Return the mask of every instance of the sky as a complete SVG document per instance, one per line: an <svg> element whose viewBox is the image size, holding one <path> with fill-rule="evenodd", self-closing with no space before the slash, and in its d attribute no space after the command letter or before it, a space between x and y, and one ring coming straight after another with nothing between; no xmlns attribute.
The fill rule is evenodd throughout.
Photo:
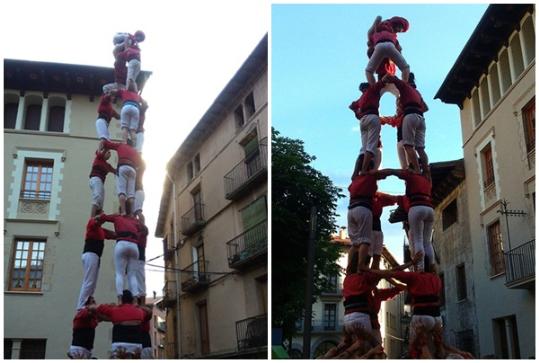
<svg viewBox="0 0 539 363"><path fill-rule="evenodd" d="M5 58L113 67L112 38L116 32L134 32L139 29L145 31L146 39L140 45L143 70L153 73L147 82L142 94L149 104L145 124L145 141L143 155L147 168L143 179L146 193L144 212L150 233L146 253L147 260L163 253L161 239L154 238L165 172L165 166L192 129L269 29L270 4L264 0L139 1L108 1L98 0L90 2L55 0L26 0L2 2L0 17L0 55ZM161 296L163 285L163 270L147 266L146 275L148 297L155 291ZM164 266L163 259L157 259L151 263ZM90 190L88 189L88 204L90 204Z"/></svg>
<svg viewBox="0 0 539 363"><path fill-rule="evenodd" d="M273 4L271 21L272 35L271 55L272 81L271 99L272 109L272 125L284 136L304 140L305 151L317 158L311 165L332 179L335 185L341 187L346 197L339 200L337 222L339 226L347 226L348 186L361 143L358 121L347 106L359 97L358 84L366 81L364 72L367 62L367 32L378 14L384 19L394 16L406 17L410 24L409 31L398 35L403 54L416 78L417 88L430 108L426 115L426 151L431 163L463 158L459 106L446 104L434 99L435 95L489 4L451 4L447 5L421 4L416 5L398 4L295 4ZM403 235L400 223L392 225L387 221L391 207L383 209L382 227L386 247L402 262ZM389 126L382 126L383 157L381 168L400 168L396 151L396 129ZM404 194L404 182L393 176L379 182L379 190L394 195ZM381 99L380 115L395 115L395 97L387 92Z"/></svg>

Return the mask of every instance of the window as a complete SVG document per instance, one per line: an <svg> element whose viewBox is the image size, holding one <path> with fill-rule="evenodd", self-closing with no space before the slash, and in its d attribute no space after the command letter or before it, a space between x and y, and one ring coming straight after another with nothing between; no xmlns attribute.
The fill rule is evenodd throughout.
<svg viewBox="0 0 539 363"><path fill-rule="evenodd" d="M504 272L505 268L503 250L503 243L501 234L500 225L499 221L497 221L487 227L487 235L489 255L490 259L491 271L491 275L496 275Z"/></svg>
<svg viewBox="0 0 539 363"><path fill-rule="evenodd" d="M26 160L22 191L21 192L21 198L26 199L50 200L52 186L53 160Z"/></svg>
<svg viewBox="0 0 539 363"><path fill-rule="evenodd" d="M490 105L489 93L487 81L487 76L485 76L480 83L480 87L479 88L482 107L482 116L483 118L487 115L491 108Z"/></svg>
<svg viewBox="0 0 539 363"><path fill-rule="evenodd" d="M337 307L335 303L330 303L332 304L324 304L324 320L323 322L324 330L335 330L336 326L336 313Z"/></svg>
<svg viewBox="0 0 539 363"><path fill-rule="evenodd" d="M465 270L465 265L463 264L459 264L461 265L456 266L456 275L457 295L457 299L458 301L466 299L467 295L466 277Z"/></svg>
<svg viewBox="0 0 539 363"><path fill-rule="evenodd" d="M457 202L455 198L443 211L442 214L442 222L443 230L445 230L450 226L457 222Z"/></svg>
<svg viewBox="0 0 539 363"><path fill-rule="evenodd" d="M207 312L207 307L206 300L203 301L197 303L198 311L200 339L201 354L204 355L209 354L210 350L208 321Z"/></svg>
<svg viewBox="0 0 539 363"><path fill-rule="evenodd" d="M45 245L45 240L37 240L17 239L14 244L13 262L10 277L10 291L40 291L42 286L43 268Z"/></svg>
<svg viewBox="0 0 539 363"><path fill-rule="evenodd" d="M474 334L472 329L468 329L470 330L466 330L459 332L456 333L456 344L459 349L470 353L475 356L474 341Z"/></svg>
<svg viewBox="0 0 539 363"><path fill-rule="evenodd" d="M12 94L5 94L4 113L4 129L14 129L16 125L16 121L18 110L18 97Z"/></svg>
<svg viewBox="0 0 539 363"><path fill-rule="evenodd" d="M24 339L21 344L20 359L45 359L46 345L46 339Z"/></svg>
<svg viewBox="0 0 539 363"><path fill-rule="evenodd" d="M256 130L254 130L242 140L240 144L243 146L245 157L244 161L246 166L247 177L251 177L261 169L261 164L259 144L257 136Z"/></svg>
<svg viewBox="0 0 539 363"><path fill-rule="evenodd" d="M24 129L29 130L39 130L40 126L41 112L41 105L32 104L27 107L26 112L26 116L24 124Z"/></svg>
<svg viewBox="0 0 539 363"><path fill-rule="evenodd" d="M12 349L13 341L10 339L4 339L4 359L12 359Z"/></svg>
<svg viewBox="0 0 539 363"><path fill-rule="evenodd" d="M522 38L524 43L526 60L526 65L529 65L534 58L535 60L535 36L534 27L532 19L532 16L528 16L524 22L522 26L520 34Z"/></svg>
<svg viewBox="0 0 539 363"><path fill-rule="evenodd" d="M337 275L333 275L328 278L328 287L327 292L337 293L337 285L338 277Z"/></svg>
<svg viewBox="0 0 539 363"><path fill-rule="evenodd" d="M244 106L240 105L235 109L234 114L234 116L237 129L238 128L242 128L245 123L243 112L243 107Z"/></svg>
<svg viewBox="0 0 539 363"><path fill-rule="evenodd" d="M244 231L251 228L265 220L267 217L266 196L259 198L255 201L240 211L242 217L243 227Z"/></svg>
<svg viewBox="0 0 539 363"><path fill-rule="evenodd" d="M201 190L199 187L197 188L191 192L193 200L194 210L194 218L195 222L203 220L203 210L202 199Z"/></svg>
<svg viewBox="0 0 539 363"><path fill-rule="evenodd" d="M49 112L47 131L56 132L63 132L64 128L65 107L59 106L50 107Z"/></svg>
<svg viewBox="0 0 539 363"><path fill-rule="evenodd" d="M510 41L510 46L511 52L513 59L513 65L515 73L514 72L515 78L518 78L523 71L524 69L524 64L521 45L520 44L519 36L517 33Z"/></svg>
<svg viewBox="0 0 539 363"><path fill-rule="evenodd" d="M494 105L499 100L501 96L500 91L500 85L499 81L498 70L496 64L493 64L489 69L488 74L489 72L491 90L492 92L491 97L492 95L492 104Z"/></svg>
<svg viewBox="0 0 539 363"><path fill-rule="evenodd" d="M482 120L481 113L479 98L479 93L477 87L472 93L471 99L472 103L473 116L474 120L474 124L475 126L479 125Z"/></svg>
<svg viewBox="0 0 539 363"><path fill-rule="evenodd" d="M516 319L515 314L510 316L501 318L493 319L493 323L496 357L504 359L520 359L520 353Z"/></svg>
<svg viewBox="0 0 539 363"><path fill-rule="evenodd" d="M197 154L194 159L193 162L193 172L195 176L199 174L200 170L200 156L201 155Z"/></svg>
<svg viewBox="0 0 539 363"><path fill-rule="evenodd" d="M187 173L188 181L192 180L194 176L193 169L193 163L191 162L190 161L187 165Z"/></svg>
<svg viewBox="0 0 539 363"><path fill-rule="evenodd" d="M247 118L250 118L255 112L255 105L253 93L252 92L246 97L245 102L245 106Z"/></svg>
<svg viewBox="0 0 539 363"><path fill-rule="evenodd" d="M512 82L510 69L508 57L508 52L507 48L502 51L502 52L499 57L499 74L501 81L502 90L502 94L503 94L508 90L511 85Z"/></svg>
<svg viewBox="0 0 539 363"><path fill-rule="evenodd" d="M524 128L525 139L526 145L526 151L529 153L535 150L535 97L531 99L531 101L522 109L522 113Z"/></svg>
<svg viewBox="0 0 539 363"><path fill-rule="evenodd" d="M493 185L495 181L493 163L491 143L487 144L481 152L483 172L483 185L485 189Z"/></svg>

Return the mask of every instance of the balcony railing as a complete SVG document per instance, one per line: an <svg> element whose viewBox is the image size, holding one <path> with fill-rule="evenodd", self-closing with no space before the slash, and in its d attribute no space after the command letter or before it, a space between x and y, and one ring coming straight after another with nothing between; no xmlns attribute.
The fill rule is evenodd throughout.
<svg viewBox="0 0 539 363"><path fill-rule="evenodd" d="M45 191L25 190L21 190L20 194L20 198L23 199L39 200L44 201L49 201L51 198L51 191Z"/></svg>
<svg viewBox="0 0 539 363"><path fill-rule="evenodd" d="M321 296L336 296L341 297L342 295L342 287L340 286L336 286L332 288L329 288L321 292Z"/></svg>
<svg viewBox="0 0 539 363"><path fill-rule="evenodd" d="M208 265L208 261L204 260L198 260L185 268L181 270L181 287L182 291L187 292L194 292L198 290L206 288L209 284L210 277L208 273L206 273Z"/></svg>
<svg viewBox="0 0 539 363"><path fill-rule="evenodd" d="M533 288L535 283L535 239L534 239L505 253L506 271L505 270L506 278L505 285L510 288L515 288L526 289Z"/></svg>
<svg viewBox="0 0 539 363"><path fill-rule="evenodd" d="M187 236L191 235L199 230L204 227L206 222L204 218L204 205L201 203L195 203L194 207L184 214L181 218L182 233Z"/></svg>
<svg viewBox="0 0 539 363"><path fill-rule="evenodd" d="M322 320L312 320L311 325L311 332L316 333L330 333L339 332L343 330L343 322L341 321L329 319L324 319ZM298 332L304 332L304 320L300 320L296 322L296 328Z"/></svg>
<svg viewBox="0 0 539 363"><path fill-rule="evenodd" d="M239 269L247 267L258 261L260 257L267 254L267 221L264 221L247 230L232 240L226 243L227 245L229 267Z"/></svg>
<svg viewBox="0 0 539 363"><path fill-rule="evenodd" d="M168 280L165 283L163 290L163 304L165 308L169 308L174 306L176 302L177 293L176 292L176 281Z"/></svg>
<svg viewBox="0 0 539 363"><path fill-rule="evenodd" d="M236 330L238 351L248 350L247 349L267 346L267 315L263 314L236 322Z"/></svg>
<svg viewBox="0 0 539 363"><path fill-rule="evenodd" d="M224 176L225 192L225 199L233 200L242 195L242 193L247 191L259 181L267 177L267 147L265 143L267 139L263 139L258 147L258 152L246 158L239 163L229 172Z"/></svg>

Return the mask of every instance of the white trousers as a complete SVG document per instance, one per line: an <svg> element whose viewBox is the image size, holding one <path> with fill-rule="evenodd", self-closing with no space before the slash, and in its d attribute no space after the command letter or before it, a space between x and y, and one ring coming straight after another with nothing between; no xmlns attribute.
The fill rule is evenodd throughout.
<svg viewBox="0 0 539 363"><path fill-rule="evenodd" d="M348 230L351 241L354 246L358 246L363 243L370 244L372 237L372 211L365 207L361 206L358 206L348 210Z"/></svg>
<svg viewBox="0 0 539 363"><path fill-rule="evenodd" d="M431 241L432 233L432 229L434 221L434 213L433 208L421 205L419 206L413 206L409 209L408 218L410 227L409 236L414 248L413 247L414 254L420 251L423 251L425 257L429 257L430 264L435 263L434 256L434 252ZM417 271L424 271L425 263L424 264L425 259L421 258L417 265Z"/></svg>
<svg viewBox="0 0 539 363"><path fill-rule="evenodd" d="M121 128L127 128L131 130L137 130L139 123L139 108L132 104L127 103L122 107L120 115L121 123L120 122Z"/></svg>
<svg viewBox="0 0 539 363"><path fill-rule="evenodd" d="M92 198L92 204L98 207L98 209L103 209L105 194L104 184L100 177L96 177L98 176L94 176L89 179L89 186L91 190Z"/></svg>
<svg viewBox="0 0 539 363"><path fill-rule="evenodd" d="M141 211L143 210L143 204L145 199L145 195L144 190L137 190L135 193L134 212Z"/></svg>
<svg viewBox="0 0 539 363"><path fill-rule="evenodd" d="M374 73L384 59L387 58L391 59L401 71L409 69L409 65L407 63L405 59L402 55L397 49L394 43L390 42L382 42L376 44L374 48L374 52L370 58L366 68L366 72Z"/></svg>
<svg viewBox="0 0 539 363"><path fill-rule="evenodd" d="M422 329L426 333L431 335L435 328L442 328L442 317L434 317L427 315L412 315L411 322L410 320L409 341L412 345L417 336L418 329Z"/></svg>
<svg viewBox="0 0 539 363"><path fill-rule="evenodd" d="M69 349L68 353L71 357L71 359L91 359L92 353L87 349L83 347L71 345Z"/></svg>
<svg viewBox="0 0 539 363"><path fill-rule="evenodd" d="M142 154L142 150L144 142L144 132L137 132L136 135L136 143L135 147L138 152Z"/></svg>
<svg viewBox="0 0 539 363"><path fill-rule="evenodd" d="M370 244L369 249L369 256L371 256L376 255L381 256L383 248L383 232L381 231L372 231L372 239L374 241Z"/></svg>
<svg viewBox="0 0 539 363"><path fill-rule="evenodd" d="M410 145L416 148L425 148L425 142L426 126L424 117L418 114L413 113L404 116L402 123L403 131L403 141L402 139L404 145Z"/></svg>
<svg viewBox="0 0 539 363"><path fill-rule="evenodd" d="M118 169L118 175L116 179L117 193L118 195L123 194L128 198L135 198L135 186L136 170L132 167L128 165L121 165Z"/></svg>
<svg viewBox="0 0 539 363"><path fill-rule="evenodd" d="M86 252L82 254L83 277L78 301L77 306L77 310L84 308L87 299L95 293L98 278L100 258L96 253L92 252Z"/></svg>
<svg viewBox="0 0 539 363"><path fill-rule="evenodd" d="M372 327L369 315L365 313L359 312L355 312L344 315L343 322L345 333L352 334L358 330L363 331L367 333L372 334Z"/></svg>
<svg viewBox="0 0 539 363"><path fill-rule="evenodd" d="M138 287L136 273L136 263L139 255L136 243L120 240L116 244L114 248L115 275L116 291L117 296L121 296L124 289L124 277L127 269L127 277L129 289L134 296L138 290Z"/></svg>
<svg viewBox="0 0 539 363"><path fill-rule="evenodd" d="M141 62L137 59L131 59L127 64L127 84L130 79L136 82L136 80L141 69Z"/></svg>
<svg viewBox="0 0 539 363"><path fill-rule="evenodd" d="M381 127L379 116L374 114L369 114L362 117L360 121L360 126L362 147L361 148L360 153L365 153L363 152L368 151L375 155L378 148L378 144L380 135Z"/></svg>
<svg viewBox="0 0 539 363"><path fill-rule="evenodd" d="M96 121L96 129L97 137L100 139L106 139L110 141L110 136L108 126L109 126L106 121L106 120L102 118L98 118Z"/></svg>
<svg viewBox="0 0 539 363"><path fill-rule="evenodd" d="M134 292L134 296L139 297L146 296L145 272L145 261L140 260L136 260L135 263L136 268L137 290L138 291Z"/></svg>

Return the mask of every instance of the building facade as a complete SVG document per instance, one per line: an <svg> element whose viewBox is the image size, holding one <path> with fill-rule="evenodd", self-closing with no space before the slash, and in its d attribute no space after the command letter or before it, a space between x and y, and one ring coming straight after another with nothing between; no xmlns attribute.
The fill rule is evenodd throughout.
<svg viewBox="0 0 539 363"><path fill-rule="evenodd" d="M113 81L112 69L98 67L4 59L4 353L4 358L64 358L71 343L73 319L82 279L81 256L86 225L90 215L91 197L88 181L91 166L98 143L95 130L98 103L102 85ZM115 302L112 244L107 243L103 254L95 297L98 303ZM111 340L111 324L102 323L96 330L94 356L107 359ZM105 211L117 210L118 206L115 190L114 177L108 176L105 187ZM119 122L111 122L110 128L112 137L120 139ZM145 79L150 75L144 71L141 77ZM108 162L115 164L115 155Z"/></svg>
<svg viewBox="0 0 539 363"><path fill-rule="evenodd" d="M162 297L155 297L155 292L153 298L147 298L145 302L149 305L152 305L152 319L150 327L150 333L152 344L152 353L154 359L165 359L166 357L165 353L166 333L166 310L161 302L163 301Z"/></svg>
<svg viewBox="0 0 539 363"><path fill-rule="evenodd" d="M348 251L351 245L350 239L346 235L345 230L341 229L339 235L334 237L333 242L339 244L342 249L342 254L336 263L341 267L342 273L330 279L332 286L321 294L313 305L312 309L313 317L311 324L311 358L315 358L326 353L331 348L337 346L342 339L344 311L342 290L348 258ZM404 295L400 294L390 300L382 302L380 311L378 315L384 350L388 358L395 359L401 357L404 351L405 331L401 321L404 314ZM293 337L292 346L289 350L291 358L301 358L303 350L303 320L297 322L297 335ZM391 253L384 247L380 264L381 269L390 269L399 265ZM392 287L386 280L382 279L377 288L387 288Z"/></svg>
<svg viewBox="0 0 539 363"><path fill-rule="evenodd" d="M441 300L441 314L444 325L444 340L453 346L471 353L475 356L479 353L478 324L475 303L475 282L473 278L472 270L474 261L470 234L469 211L465 179L464 160L458 160L430 164L433 184L432 192L435 215L433 229L433 245L439 260L438 266L444 289Z"/></svg>
<svg viewBox="0 0 539 363"><path fill-rule="evenodd" d="M495 4L489 6L436 96L444 102L459 105L466 176L463 189L466 194L472 251L472 265L465 272L473 275L475 305L478 325L479 355L503 358L527 358L535 356L535 6L531 4Z"/></svg>
<svg viewBox="0 0 539 363"><path fill-rule="evenodd" d="M167 307L166 321L166 358L232 358L267 357L267 217L268 123L267 36L261 41L184 141L168 164L156 232L156 237L163 237L166 271L163 303Z"/></svg>

